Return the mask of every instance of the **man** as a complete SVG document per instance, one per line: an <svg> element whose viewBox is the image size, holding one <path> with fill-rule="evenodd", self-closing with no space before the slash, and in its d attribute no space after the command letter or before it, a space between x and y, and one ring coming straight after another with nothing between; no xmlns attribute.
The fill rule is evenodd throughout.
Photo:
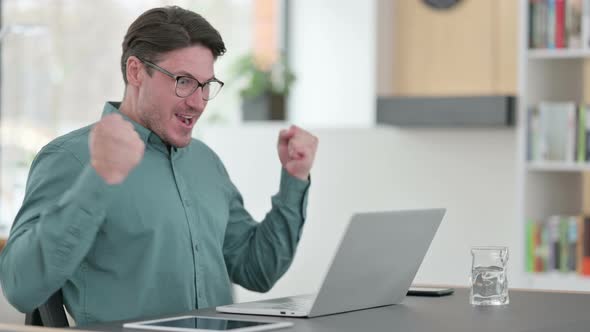
<svg viewBox="0 0 590 332"><path fill-rule="evenodd" d="M192 129L209 101L213 99L223 84L214 75L214 62L226 49L218 32L198 14L176 7L150 9L133 22L124 38L121 65L126 88L123 103L106 103L102 119L96 124L74 131L51 142L40 151L31 167L23 205L16 218L7 244L0 257L0 277L5 296L20 311L29 312L46 301L51 294L61 290L68 310L79 325L90 323L175 313L232 302L231 281L254 291L268 291L291 263L304 221L309 174L317 147L317 138L295 126L280 132L278 142L278 155L283 168L279 192L272 199L272 208L261 223L256 223L244 208L242 199L217 155L201 142L192 138Z"/></svg>

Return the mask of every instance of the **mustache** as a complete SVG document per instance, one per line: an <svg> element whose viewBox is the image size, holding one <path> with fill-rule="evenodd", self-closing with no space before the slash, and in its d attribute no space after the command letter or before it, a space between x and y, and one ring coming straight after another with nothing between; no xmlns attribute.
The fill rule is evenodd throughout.
<svg viewBox="0 0 590 332"><path fill-rule="evenodd" d="M180 113L190 115L199 115L203 112L201 111L199 111L193 108L184 109L180 109L176 108L178 109L174 109L174 113Z"/></svg>

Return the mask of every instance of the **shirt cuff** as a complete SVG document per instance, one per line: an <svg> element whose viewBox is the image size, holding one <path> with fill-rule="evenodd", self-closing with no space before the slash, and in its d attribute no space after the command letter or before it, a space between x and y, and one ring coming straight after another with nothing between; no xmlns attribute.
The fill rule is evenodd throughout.
<svg viewBox="0 0 590 332"><path fill-rule="evenodd" d="M76 206L90 215L97 217L106 217L107 208L110 204L116 190L118 186L107 184L104 180L95 170L90 164L87 164L82 171L76 181L72 186L65 194L62 198L62 204L68 203Z"/></svg>
<svg viewBox="0 0 590 332"><path fill-rule="evenodd" d="M281 175L279 195L280 200L285 204L289 206L300 206L304 212L307 199L308 188L309 188L311 182L309 179L305 181L291 175L282 167Z"/></svg>

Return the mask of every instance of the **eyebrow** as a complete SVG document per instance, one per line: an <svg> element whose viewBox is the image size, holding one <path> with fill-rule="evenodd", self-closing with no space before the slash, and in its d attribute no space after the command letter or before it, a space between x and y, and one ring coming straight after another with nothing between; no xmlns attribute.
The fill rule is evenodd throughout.
<svg viewBox="0 0 590 332"><path fill-rule="evenodd" d="M200 80L195 77L191 74L183 70L182 70L178 72L177 76L185 76L196 80L200 82ZM207 79L202 82L203 83L210 81L217 78L215 76L214 74L213 76Z"/></svg>

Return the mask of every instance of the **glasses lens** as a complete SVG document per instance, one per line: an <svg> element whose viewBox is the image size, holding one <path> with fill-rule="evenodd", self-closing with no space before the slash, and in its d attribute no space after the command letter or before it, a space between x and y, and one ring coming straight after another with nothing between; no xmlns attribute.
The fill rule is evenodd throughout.
<svg viewBox="0 0 590 332"><path fill-rule="evenodd" d="M216 81L211 81L207 83L206 83L203 89L203 99L208 100L210 100L216 97L220 90L221 90L222 84Z"/></svg>
<svg viewBox="0 0 590 332"><path fill-rule="evenodd" d="M183 98L189 96L195 89L198 85L197 81L191 78L187 77L180 77L177 79L176 88L176 93L178 96Z"/></svg>
<svg viewBox="0 0 590 332"><path fill-rule="evenodd" d="M176 93L178 97L184 98L190 96L197 89L199 85L198 81L189 77L179 77L177 80L176 89ZM221 90L222 84L216 81L211 81L202 86L202 98L205 100L210 100L214 98L219 92Z"/></svg>

